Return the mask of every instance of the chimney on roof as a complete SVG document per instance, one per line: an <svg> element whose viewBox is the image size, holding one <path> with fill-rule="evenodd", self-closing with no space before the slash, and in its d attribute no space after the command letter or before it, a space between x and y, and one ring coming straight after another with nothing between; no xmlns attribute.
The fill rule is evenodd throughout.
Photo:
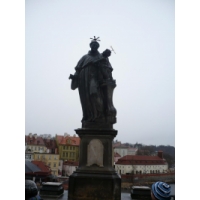
<svg viewBox="0 0 200 200"><path fill-rule="evenodd" d="M32 133L29 133L29 137L32 138Z"/></svg>
<svg viewBox="0 0 200 200"><path fill-rule="evenodd" d="M158 151L157 154L158 157L162 159L163 159L163 151Z"/></svg>
<svg viewBox="0 0 200 200"><path fill-rule="evenodd" d="M37 133L35 133L34 136L35 139L37 139Z"/></svg>
<svg viewBox="0 0 200 200"><path fill-rule="evenodd" d="M73 137L76 137L76 134L74 134Z"/></svg>
<svg viewBox="0 0 200 200"><path fill-rule="evenodd" d="M71 136L69 134L65 132L64 135L64 137Z"/></svg>

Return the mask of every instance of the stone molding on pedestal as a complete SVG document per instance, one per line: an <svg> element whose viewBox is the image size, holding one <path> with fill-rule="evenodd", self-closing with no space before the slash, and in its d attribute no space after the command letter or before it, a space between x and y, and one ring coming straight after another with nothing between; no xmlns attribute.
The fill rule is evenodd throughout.
<svg viewBox="0 0 200 200"><path fill-rule="evenodd" d="M77 129L75 130L81 139L80 144L80 154L79 165L76 171L70 176L69 180L68 199L71 200L96 200L100 199L109 200L121 200L121 179L120 177L113 167L113 161L112 142L114 138L117 134L117 131L113 129L89 129L83 128L81 129Z"/></svg>
<svg viewBox="0 0 200 200"><path fill-rule="evenodd" d="M91 165L95 164L100 167L103 167L103 150L104 148L102 142L98 139L92 139L88 145L87 152L87 166L91 166Z"/></svg>

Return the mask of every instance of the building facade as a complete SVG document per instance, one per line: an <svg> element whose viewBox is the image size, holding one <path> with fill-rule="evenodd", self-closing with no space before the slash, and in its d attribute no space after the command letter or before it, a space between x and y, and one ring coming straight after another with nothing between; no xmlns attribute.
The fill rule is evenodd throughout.
<svg viewBox="0 0 200 200"><path fill-rule="evenodd" d="M25 136L25 141L26 151L32 152L35 153L33 152L41 153L45 153L47 151L47 147L45 145L42 137L38 136L37 135L37 134L28 133L30 134Z"/></svg>
<svg viewBox="0 0 200 200"><path fill-rule="evenodd" d="M119 146L117 146L113 147L114 152L119 154L122 158L123 157L127 155L128 155L128 147L127 147L123 145Z"/></svg>
<svg viewBox="0 0 200 200"><path fill-rule="evenodd" d="M133 148L129 147L127 151L127 155L136 155L138 150L137 148Z"/></svg>
<svg viewBox="0 0 200 200"><path fill-rule="evenodd" d="M28 151L26 152L25 153L25 160L31 161L34 160L34 153Z"/></svg>
<svg viewBox="0 0 200 200"><path fill-rule="evenodd" d="M57 134L55 138L58 149L58 152L60 156L60 159L64 161L69 161L67 160L74 161L78 161L79 159L79 154L80 138L75 135L73 136L71 136L67 134L63 135L65 136L58 135Z"/></svg>
<svg viewBox="0 0 200 200"><path fill-rule="evenodd" d="M47 166L49 166L51 170L51 174L58 176L56 175L58 175L59 163L59 158L60 160L59 154L43 153L34 153L34 161L40 161L44 162Z"/></svg>
<svg viewBox="0 0 200 200"><path fill-rule="evenodd" d="M65 176L70 176L75 170L76 172L77 166L78 168L79 162L78 161L65 161L63 162L62 175Z"/></svg>
<svg viewBox="0 0 200 200"><path fill-rule="evenodd" d="M162 152L159 152L157 156L151 156L133 155L128 155L121 158L115 163L115 167L116 171L120 174L144 174L161 173L165 173L168 169L168 165L164 158L163 160L163 156Z"/></svg>
<svg viewBox="0 0 200 200"><path fill-rule="evenodd" d="M121 157L118 153L114 152L114 160L113 158L114 162L114 166L115 164Z"/></svg>
<svg viewBox="0 0 200 200"><path fill-rule="evenodd" d="M54 139L50 134L44 134L39 136L36 134L29 133L29 135L25 135L25 159L31 161L41 161L45 163L46 165L50 167L52 176L53 175L60 176L62 175L63 167L63 162L66 161L72 161L77 162L79 159L79 152L80 138L75 135L71 136L65 132L64 136L58 135L56 135Z"/></svg>

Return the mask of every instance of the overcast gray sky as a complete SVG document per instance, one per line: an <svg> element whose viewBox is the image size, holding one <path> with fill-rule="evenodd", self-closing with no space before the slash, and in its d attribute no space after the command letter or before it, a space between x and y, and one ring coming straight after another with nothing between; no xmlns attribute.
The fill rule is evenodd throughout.
<svg viewBox="0 0 200 200"><path fill-rule="evenodd" d="M69 75L74 73L74 68L81 57L87 53L89 49L90 37L99 36L101 41L99 51L101 52L112 45L116 53L113 53L109 59L113 69L113 78L116 79L117 86L114 91L113 100L114 105L117 110L117 122L113 128L119 131L116 139L125 142L134 143L138 142L148 145L170 145L175 146L175 29L175 19L174 0L112 0L108 1L102 0L91 1L87 0L82 1L78 0L46 0L40 1L26 0L25 15L25 108L25 133L49 134L53 135L66 133L75 134L74 129L81 128L82 111L79 99L78 90L71 90L70 85Z"/></svg>

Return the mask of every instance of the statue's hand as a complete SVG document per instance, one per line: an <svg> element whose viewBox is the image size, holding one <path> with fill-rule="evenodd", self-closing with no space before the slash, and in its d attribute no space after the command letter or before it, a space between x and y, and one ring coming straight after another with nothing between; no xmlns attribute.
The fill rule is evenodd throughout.
<svg viewBox="0 0 200 200"><path fill-rule="evenodd" d="M70 74L69 79L74 79L75 77L75 75Z"/></svg>

